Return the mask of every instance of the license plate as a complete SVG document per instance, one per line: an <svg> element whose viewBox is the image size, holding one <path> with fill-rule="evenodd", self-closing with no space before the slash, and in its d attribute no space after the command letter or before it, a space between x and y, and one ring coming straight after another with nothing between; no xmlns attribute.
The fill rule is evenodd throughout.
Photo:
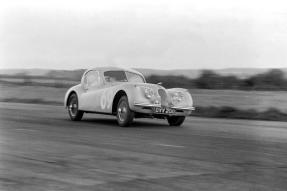
<svg viewBox="0 0 287 191"><path fill-rule="evenodd" d="M164 114L174 114L175 112L175 110L170 108L159 107L155 107L154 110L155 113Z"/></svg>

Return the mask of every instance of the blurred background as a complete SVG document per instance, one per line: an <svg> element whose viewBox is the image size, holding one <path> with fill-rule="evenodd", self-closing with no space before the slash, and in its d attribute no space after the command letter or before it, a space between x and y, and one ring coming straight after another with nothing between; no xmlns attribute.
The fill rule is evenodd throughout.
<svg viewBox="0 0 287 191"><path fill-rule="evenodd" d="M232 118L272 120L287 121L287 86L286 71L277 69L265 70L248 70L250 73L237 69L227 70L205 70L201 71L191 70L176 70L178 71L168 70L136 69L145 75L147 82L152 83L162 82L165 88L181 87L189 89L193 97L196 109L193 116ZM79 83L84 70L51 70L37 69L31 70L27 69L25 70L2 70L0 77L0 101L5 102L14 102L40 104L63 105L64 95L68 88Z"/></svg>
<svg viewBox="0 0 287 191"><path fill-rule="evenodd" d="M48 2L31 0L23 1L12 0L0 6L0 102L17 102L62 105L65 93L68 88L78 83L85 69L100 66L120 66L133 68L141 72L146 76L147 82L154 83L162 82L165 88L180 87L189 89L194 99L196 111L192 114L196 116L274 120L287 121L287 115L287 55L285 51L287 47L287 5L282 1L234 1L220 0L215 2L211 0L195 1L121 1L109 0L104 2L98 1L61 1L52 0Z"/></svg>

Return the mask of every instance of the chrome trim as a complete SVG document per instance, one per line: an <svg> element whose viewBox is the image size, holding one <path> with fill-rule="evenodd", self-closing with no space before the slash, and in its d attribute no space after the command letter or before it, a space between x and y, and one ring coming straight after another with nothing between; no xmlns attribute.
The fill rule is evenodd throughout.
<svg viewBox="0 0 287 191"><path fill-rule="evenodd" d="M172 107L170 108L174 109L187 110L195 110L195 107Z"/></svg>
<svg viewBox="0 0 287 191"><path fill-rule="evenodd" d="M158 90L158 95L160 96L161 100L161 105L164 106L168 106L168 97L167 93L164 89L160 88Z"/></svg>
<svg viewBox="0 0 287 191"><path fill-rule="evenodd" d="M142 103L134 103L135 106L150 107L162 107L162 105L160 104L156 104ZM187 110L195 110L195 107L168 107L172 109Z"/></svg>
<svg viewBox="0 0 287 191"><path fill-rule="evenodd" d="M156 104L142 103L134 103L135 106L139 106L148 107L161 107L161 104Z"/></svg>

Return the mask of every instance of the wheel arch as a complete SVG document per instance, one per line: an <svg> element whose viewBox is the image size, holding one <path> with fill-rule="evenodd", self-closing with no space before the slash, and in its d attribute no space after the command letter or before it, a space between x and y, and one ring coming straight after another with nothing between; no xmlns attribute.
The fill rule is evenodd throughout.
<svg viewBox="0 0 287 191"><path fill-rule="evenodd" d="M119 101L122 96L127 96L127 93L123 90L119 90L115 95L113 100L112 107L112 113L115 114L117 109L117 106Z"/></svg>
<svg viewBox="0 0 287 191"><path fill-rule="evenodd" d="M73 90L69 92L65 101L65 107L69 106L68 105L68 102L70 97L72 94L76 94L77 98L78 96L75 90Z"/></svg>

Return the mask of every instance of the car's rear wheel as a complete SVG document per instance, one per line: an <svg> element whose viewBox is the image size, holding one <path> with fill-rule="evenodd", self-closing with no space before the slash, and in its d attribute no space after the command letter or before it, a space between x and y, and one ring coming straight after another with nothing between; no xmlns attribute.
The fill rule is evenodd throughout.
<svg viewBox="0 0 287 191"><path fill-rule="evenodd" d="M185 119L185 116L169 116L167 119L170 126L178 126L182 125Z"/></svg>
<svg viewBox="0 0 287 191"><path fill-rule="evenodd" d="M129 125L133 122L134 116L134 112L130 110L127 96L122 96L119 101L117 105L117 121L119 126L124 127L131 126Z"/></svg>
<svg viewBox="0 0 287 191"><path fill-rule="evenodd" d="M74 121L80 121L82 119L84 112L80 110L79 110L78 106L79 106L78 102L78 98L76 94L74 93L69 96L67 107L68 105L68 112L71 120Z"/></svg>

